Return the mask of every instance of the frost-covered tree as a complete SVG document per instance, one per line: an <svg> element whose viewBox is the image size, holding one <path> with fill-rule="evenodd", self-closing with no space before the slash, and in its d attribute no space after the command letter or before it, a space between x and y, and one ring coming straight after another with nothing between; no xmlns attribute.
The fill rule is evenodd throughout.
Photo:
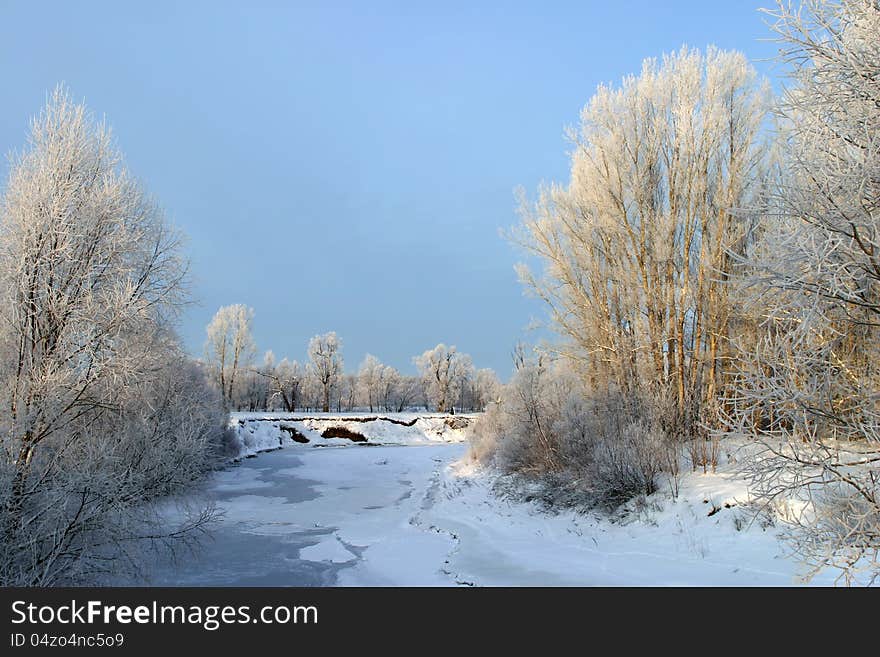
<svg viewBox="0 0 880 657"><path fill-rule="evenodd" d="M476 411L483 411L488 404L498 400L501 392L501 383L494 371L490 369L484 369L476 370L470 366L460 378L457 386L458 394L458 407L463 410Z"/></svg>
<svg viewBox="0 0 880 657"><path fill-rule="evenodd" d="M280 399L284 409L289 412L294 412L301 404L305 374L301 365L296 360L290 361L285 357L278 364L274 371L271 385L272 399Z"/></svg>
<svg viewBox="0 0 880 657"><path fill-rule="evenodd" d="M321 335L317 335L311 339L308 349L311 370L320 386L322 397L321 404L323 412L329 412L331 403L331 393L340 385L340 378L343 373L342 341L338 338L335 332L331 332Z"/></svg>
<svg viewBox="0 0 880 657"><path fill-rule="evenodd" d="M277 378L274 352L270 350L264 353L263 361L260 365L244 372L244 377L243 393L237 403L237 408L244 408L250 411L268 410L273 400L275 389L273 383Z"/></svg>
<svg viewBox="0 0 880 657"><path fill-rule="evenodd" d="M302 385L303 407L309 411L314 411L320 409L322 405L323 391L323 387L318 379L313 367L310 363L305 365L303 374Z"/></svg>
<svg viewBox="0 0 880 657"><path fill-rule="evenodd" d="M397 409L397 405L395 399L402 384L402 378L399 372L393 366L384 365L379 378L380 382L378 396L378 402L381 408L387 411L393 411Z"/></svg>
<svg viewBox="0 0 880 657"><path fill-rule="evenodd" d="M441 343L413 359L421 377L426 403L437 411L445 412L452 409L453 404L459 393L462 380L472 372L473 368L470 357L457 351L455 346L448 347Z"/></svg>
<svg viewBox="0 0 880 657"><path fill-rule="evenodd" d="M724 364L730 359L731 318L735 305L724 283L733 269L732 255L743 251L754 229L752 218L742 210L753 205L762 175L765 149L760 136L770 93L742 54L711 49L704 54L688 49L657 59L646 59L640 75L627 77L619 87L601 86L581 114L580 128L569 133L573 144L570 183L542 188L535 206L522 205L523 226L516 239L544 262L543 276L520 267L521 279L551 308L553 324L567 342L562 351L581 364L582 374L595 390L610 387L632 395L647 386L651 397L670 400L672 432L691 432L702 411L727 383Z"/></svg>
<svg viewBox="0 0 880 657"><path fill-rule="evenodd" d="M386 367L373 355L367 354L359 369L358 376L358 384L360 391L360 397L363 403L366 404L371 412L375 409L379 407L385 386L384 380Z"/></svg>
<svg viewBox="0 0 880 657"><path fill-rule="evenodd" d="M394 385L388 389L388 410L402 412L411 407L418 405L420 400L424 394L423 383L421 377L413 376L402 376L395 369L394 374L394 378L391 377L387 380L394 381Z"/></svg>
<svg viewBox="0 0 880 657"><path fill-rule="evenodd" d="M186 264L181 251L181 237L165 220L162 212L129 175L105 125L96 124L83 105L74 103L65 91L59 88L32 124L29 146L13 160L0 209L0 406L0 585L48 585L93 582L103 574L137 568L137 559L125 559L144 537L169 537L151 503L164 495L181 492L195 483L211 464L212 445L222 425L222 416L200 370L185 357L172 329L185 293ZM199 516L179 529L183 537L205 518Z"/></svg>
<svg viewBox="0 0 880 657"><path fill-rule="evenodd" d="M340 378L338 410L354 411L357 406L358 401L359 383L358 376L354 374L345 374Z"/></svg>
<svg viewBox="0 0 880 657"><path fill-rule="evenodd" d="M880 281L880 5L874 0L807 0L797 7L783 1L771 12L782 45L781 58L791 66L792 85L785 91L779 110L783 169L768 199L767 232L747 263L746 290L751 290L751 308L763 326L763 338L756 344L744 344L734 361L737 387L729 396L734 430L759 439L764 448L751 465L756 490L767 503L795 496L809 502L793 519L800 529L792 534L803 557L817 568L829 565L841 568L847 577L867 562L876 577L880 541Z"/></svg>
<svg viewBox="0 0 880 657"><path fill-rule="evenodd" d="M502 385L495 371L486 367L477 371L474 381L474 403L473 410L483 411L489 403L496 402L500 397L502 389Z"/></svg>
<svg viewBox="0 0 880 657"><path fill-rule="evenodd" d="M253 309L241 304L220 307L206 328L207 338L205 345L205 356L213 378L220 392L225 407L229 409L237 407L238 385L244 377L244 372L250 368L256 352L256 348L251 333L251 326L254 314Z"/></svg>

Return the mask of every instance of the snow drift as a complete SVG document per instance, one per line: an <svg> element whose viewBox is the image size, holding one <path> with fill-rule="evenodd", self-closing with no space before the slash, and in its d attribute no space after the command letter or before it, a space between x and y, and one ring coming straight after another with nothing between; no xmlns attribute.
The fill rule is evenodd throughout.
<svg viewBox="0 0 880 657"><path fill-rule="evenodd" d="M238 458L250 457L260 452L287 447L337 447L387 445L423 445L443 443L458 443L466 441L466 433L474 418L470 415L420 414L408 413L384 415L356 414L312 414L232 413L229 427L234 431L238 445Z"/></svg>

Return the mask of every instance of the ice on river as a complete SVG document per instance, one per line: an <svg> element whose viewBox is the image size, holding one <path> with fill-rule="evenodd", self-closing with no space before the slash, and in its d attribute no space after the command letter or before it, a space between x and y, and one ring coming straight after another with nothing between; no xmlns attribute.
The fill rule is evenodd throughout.
<svg viewBox="0 0 880 657"><path fill-rule="evenodd" d="M218 528L195 556L156 565L152 585L270 585L440 586L457 585L787 585L800 583L805 569L786 553L777 526L750 521L742 505L748 496L745 484L729 472L684 474L678 499L661 492L650 498L637 513L611 521L606 517L572 512L549 514L535 505L497 497L491 488L496 475L467 465L465 443L444 443L414 446L336 447L322 449L288 448L246 459L213 477L208 492L222 514ZM813 583L833 584L835 572L822 573Z"/></svg>

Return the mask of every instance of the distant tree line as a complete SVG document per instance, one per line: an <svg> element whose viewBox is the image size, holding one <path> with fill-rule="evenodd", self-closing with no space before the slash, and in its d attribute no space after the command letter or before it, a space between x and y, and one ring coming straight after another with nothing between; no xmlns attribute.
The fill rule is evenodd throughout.
<svg viewBox="0 0 880 657"><path fill-rule="evenodd" d="M204 360L212 385L221 397L226 408L235 411L336 412L359 410L397 412L418 408L441 412L479 412L500 395L501 383L492 369L476 369L469 355L459 352L455 346L438 345L413 359L419 374L415 376L404 375L392 366L383 364L377 357L367 354L356 373L345 373L341 339L333 332L314 336L307 346L307 359L302 363L285 357L278 361L272 351L267 351L258 363L252 333L253 310L241 304L220 307L208 326Z"/></svg>

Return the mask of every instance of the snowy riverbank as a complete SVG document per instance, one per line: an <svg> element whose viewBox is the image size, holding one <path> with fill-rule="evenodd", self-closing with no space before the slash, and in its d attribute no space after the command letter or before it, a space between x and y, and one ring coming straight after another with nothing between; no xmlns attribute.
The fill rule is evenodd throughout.
<svg viewBox="0 0 880 657"><path fill-rule="evenodd" d="M568 510L554 515L533 502L515 501L496 494L500 480L495 472L479 469L464 460L444 466L430 495L435 501L421 517L421 521L455 536L456 544L446 567L456 581L484 585L545 586L583 585L666 586L786 586L804 583L805 568L789 554L781 538L781 524L747 507L749 497L745 482L724 466L716 474L688 473L682 476L678 495L674 500L668 491L660 491L628 511L611 517L594 513L583 514ZM809 582L814 585L833 585L837 572L825 571Z"/></svg>
<svg viewBox="0 0 880 657"><path fill-rule="evenodd" d="M459 443L466 440L466 429L474 419L473 415L402 413L391 414L365 413L232 413L229 427L234 431L238 445L238 458L249 457L261 452L286 447L336 447L358 445L425 445L443 443Z"/></svg>

